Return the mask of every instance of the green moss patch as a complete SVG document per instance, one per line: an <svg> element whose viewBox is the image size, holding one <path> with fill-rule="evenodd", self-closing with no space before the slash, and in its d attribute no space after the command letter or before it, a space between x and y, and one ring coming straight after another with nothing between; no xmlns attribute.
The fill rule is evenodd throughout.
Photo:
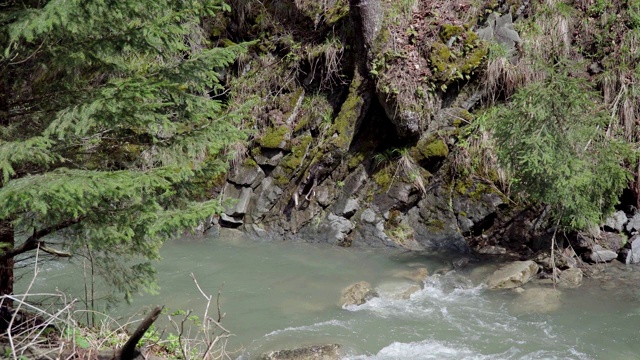
<svg viewBox="0 0 640 360"><path fill-rule="evenodd" d="M390 171L384 169L380 171L379 171L372 176L372 177L374 181L378 186L379 187L378 192L381 193L387 191L391 184L393 177Z"/></svg>
<svg viewBox="0 0 640 360"><path fill-rule="evenodd" d="M258 144L263 148L276 149L282 149L287 148L287 144L288 142L286 137L289 133L289 129L286 125L282 125L277 127L270 127L264 135L258 140Z"/></svg>
<svg viewBox="0 0 640 360"><path fill-rule="evenodd" d="M283 158L280 164L287 173L293 173L301 165L308 148L308 147L312 140L312 136L308 133L296 139L291 142L296 144L292 147L292 151L287 155Z"/></svg>
<svg viewBox="0 0 640 360"><path fill-rule="evenodd" d="M442 158L447 157L449 153L449 149L447 145L443 139L439 138L428 137L419 140L417 144L410 151L412 156L416 161L421 162L433 158Z"/></svg>
<svg viewBox="0 0 640 360"><path fill-rule="evenodd" d="M428 60L434 76L433 80L442 90L446 90L447 86L456 81L468 79L482 63L488 53L488 47L481 41L476 33L464 27L455 25L444 24L439 33L439 42L432 43Z"/></svg>
<svg viewBox="0 0 640 360"><path fill-rule="evenodd" d="M363 80L356 70L356 73L351 83L348 96L344 103L343 103L340 111L328 133L331 135L338 135L331 138L329 143L335 148L344 151L348 149L355 131L355 124L361 112L364 105L364 99L360 93L360 87Z"/></svg>

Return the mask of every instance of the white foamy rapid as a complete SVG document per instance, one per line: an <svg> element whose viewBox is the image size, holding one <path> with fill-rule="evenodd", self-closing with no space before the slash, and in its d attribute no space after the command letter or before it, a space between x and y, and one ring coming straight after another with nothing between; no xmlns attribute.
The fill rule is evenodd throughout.
<svg viewBox="0 0 640 360"><path fill-rule="evenodd" d="M266 334L267 339L294 333L301 334L313 339L315 334L332 334L340 336L338 341L345 346L347 360L446 359L589 359L589 355L575 350L573 344L567 344L555 328L539 318L520 318L510 315L504 302L499 302L488 295L492 294L482 286L476 286L463 276L452 273L433 276L424 281L424 287L407 298L398 296L408 284L384 284L376 289L380 296L358 306L348 306L333 320L320 322L307 326L291 327ZM370 343L379 344L378 349L371 353L365 350Z"/></svg>

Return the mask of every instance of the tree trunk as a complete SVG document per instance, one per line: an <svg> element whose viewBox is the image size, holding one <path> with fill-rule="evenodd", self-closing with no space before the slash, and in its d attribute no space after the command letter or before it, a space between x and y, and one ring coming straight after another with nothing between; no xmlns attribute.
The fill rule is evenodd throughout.
<svg viewBox="0 0 640 360"><path fill-rule="evenodd" d="M5 259L0 259L0 296L13 294L14 274L14 261L13 256ZM13 248L15 244L13 225L9 222L5 221L0 221L0 253ZM12 302L6 299L3 303L4 306L11 306Z"/></svg>

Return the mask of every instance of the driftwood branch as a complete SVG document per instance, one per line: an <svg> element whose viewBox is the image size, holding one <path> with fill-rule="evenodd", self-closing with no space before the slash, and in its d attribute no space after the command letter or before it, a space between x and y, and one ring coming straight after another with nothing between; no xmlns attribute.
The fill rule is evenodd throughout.
<svg viewBox="0 0 640 360"><path fill-rule="evenodd" d="M115 359L120 360L131 360L137 357L138 355L136 348L137 345L151 325L156 321L162 310L164 306L156 306L139 325L131 336L116 355Z"/></svg>

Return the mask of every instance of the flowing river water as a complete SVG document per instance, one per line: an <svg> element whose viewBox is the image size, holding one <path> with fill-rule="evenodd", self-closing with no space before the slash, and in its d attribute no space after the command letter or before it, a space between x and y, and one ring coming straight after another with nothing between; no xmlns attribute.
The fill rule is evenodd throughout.
<svg viewBox="0 0 640 360"><path fill-rule="evenodd" d="M549 313L536 313L514 306L517 294L510 291L490 291L480 281L493 265L472 264L461 271L448 271L452 258L445 255L425 255L394 251L350 249L301 243L283 242L260 243L236 238L184 238L167 243L162 250L163 260L157 264L160 291L158 295L137 296L131 305L120 305L114 311L123 315L133 313L143 306L162 304L171 310L194 309L194 314L202 314L205 302L188 274L193 273L204 291L215 295L224 282L221 301L225 327L235 334L229 344L231 349L243 348L233 355L239 359L253 359L264 351L318 344L340 343L348 359L640 359L640 284L629 280L626 284L587 278L579 289L563 289L560 308ZM52 263L45 265L49 270L37 279L34 291L56 288L77 292L83 276L77 264ZM381 296L359 306L341 308L338 303L342 289L352 283L364 280L376 287ZM401 275L417 267L426 267L432 275L425 280L421 290L404 300L396 295L412 283ZM617 270L617 277L633 279L640 268L609 265Z"/></svg>

